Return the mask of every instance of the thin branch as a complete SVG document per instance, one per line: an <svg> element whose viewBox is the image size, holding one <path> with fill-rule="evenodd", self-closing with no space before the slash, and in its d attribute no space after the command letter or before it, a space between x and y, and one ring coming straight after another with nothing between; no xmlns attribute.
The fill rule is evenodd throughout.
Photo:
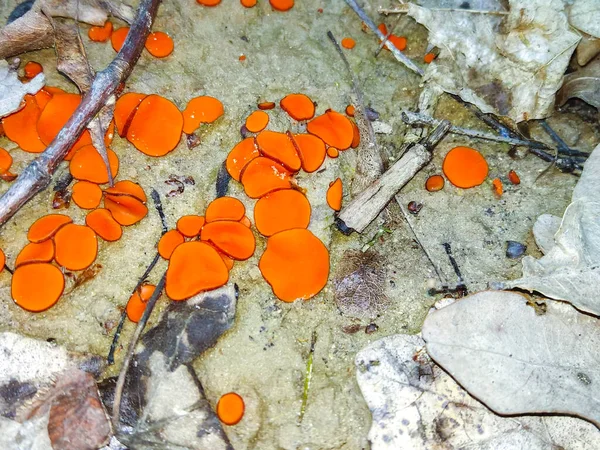
<svg viewBox="0 0 600 450"><path fill-rule="evenodd" d="M426 8L431 11L442 12L462 12L474 14L493 15L497 15L504 16L510 13L507 11L481 10L468 9L458 8ZM397 14L408 14L408 4L406 7L396 8L397 9L382 8L380 7L378 11L379 13L384 15Z"/></svg>
<svg viewBox="0 0 600 450"><path fill-rule="evenodd" d="M143 49L161 0L142 0L139 5L136 18L128 34L125 42L120 52L107 68L97 74L88 93L84 96L79 106L63 128L41 156L35 160L23 171L19 177L9 189L0 199L0 226L4 225L24 204L48 186L54 173L72 146L90 122L98 113L124 80L129 76Z"/></svg>

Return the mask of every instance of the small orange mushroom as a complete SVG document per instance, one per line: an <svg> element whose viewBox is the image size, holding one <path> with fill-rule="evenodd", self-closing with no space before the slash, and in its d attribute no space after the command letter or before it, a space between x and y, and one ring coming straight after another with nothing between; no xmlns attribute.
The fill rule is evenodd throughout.
<svg viewBox="0 0 600 450"><path fill-rule="evenodd" d="M169 55L173 52L174 48L174 44L172 38L167 34L163 32L157 31L159 32L153 32L149 34L146 40L145 45L146 50L153 56L157 58L163 58Z"/></svg>
<svg viewBox="0 0 600 450"><path fill-rule="evenodd" d="M495 178L492 182L492 187L494 194L497 198L501 197L503 193L503 185L502 181L498 178Z"/></svg>
<svg viewBox="0 0 600 450"><path fill-rule="evenodd" d="M401 51L405 50L407 45L407 41L406 37L400 36L399 36L392 34L392 35L388 37L388 41L392 43L397 49ZM386 44L385 48L389 50L387 44Z"/></svg>
<svg viewBox="0 0 600 450"><path fill-rule="evenodd" d="M338 211L341 209L342 200L343 192L343 187L341 179L338 178L330 184L327 191L326 198L328 204L333 210Z"/></svg>
<svg viewBox="0 0 600 450"><path fill-rule="evenodd" d="M0 273L3 271L6 265L6 258L4 253L1 248L0 251Z"/></svg>
<svg viewBox="0 0 600 450"><path fill-rule="evenodd" d="M262 103L258 103L257 107L261 110L270 110L274 108L275 108L276 104L273 102L260 102Z"/></svg>
<svg viewBox="0 0 600 450"><path fill-rule="evenodd" d="M269 0L270 3L273 9L284 12L289 10L290 9L294 6L294 0Z"/></svg>
<svg viewBox="0 0 600 450"><path fill-rule="evenodd" d="M350 123L351 122L353 129L353 136L351 146L351 148L357 148L360 144L360 131L355 121L351 119Z"/></svg>
<svg viewBox="0 0 600 450"><path fill-rule="evenodd" d="M298 191L293 189L282 189L270 193L259 199L254 208L254 220L258 231L265 236L271 236L279 232L295 228L307 228L310 222L311 210L311 206L305 195Z"/></svg>
<svg viewBox="0 0 600 450"><path fill-rule="evenodd" d="M148 214L148 209L145 204L135 197L127 195L105 195L104 202L105 208L109 210L114 218L120 225L129 226L141 221Z"/></svg>
<svg viewBox="0 0 600 450"><path fill-rule="evenodd" d="M217 120L225 112L222 103L216 98L208 96L199 96L191 99L183 112L184 124L183 131L188 134L192 133L199 127L200 123L211 123Z"/></svg>
<svg viewBox="0 0 600 450"><path fill-rule="evenodd" d="M355 47L356 43L354 39L347 37L343 38L341 41L342 48L343 47L347 49L352 49Z"/></svg>
<svg viewBox="0 0 600 450"><path fill-rule="evenodd" d="M518 174L513 170L510 170L508 174L509 181L514 185L519 185L520 183L520 178Z"/></svg>
<svg viewBox="0 0 600 450"><path fill-rule="evenodd" d="M449 151L444 160L442 167L444 173L450 182L455 186L461 188L470 188L482 184L488 174L488 165L485 159L477 150L467 147L460 146L454 148Z"/></svg>
<svg viewBox="0 0 600 450"><path fill-rule="evenodd" d="M250 137L244 139L235 146L230 152L226 160L226 167L228 172L234 180L239 181L241 173L247 164L252 160L260 156L254 137Z"/></svg>
<svg viewBox="0 0 600 450"><path fill-rule="evenodd" d="M60 269L53 265L48 263L33 263L23 265L17 268L13 273L11 285L11 295L16 304L25 309L32 312L38 312L46 310L55 304L60 297L64 289L64 277Z"/></svg>
<svg viewBox="0 0 600 450"><path fill-rule="evenodd" d="M142 187L138 184L129 180L122 180L115 183L114 186L108 188L103 191L107 194L117 196L127 195L135 198L144 203L147 201L147 197Z"/></svg>
<svg viewBox="0 0 600 450"><path fill-rule="evenodd" d="M146 308L146 305L148 301L152 296L156 287L151 284L144 284L137 290L132 294L128 301L126 308L126 312L129 320L135 323L139 322Z"/></svg>
<svg viewBox="0 0 600 450"><path fill-rule="evenodd" d="M199 235L205 222L205 218L203 216L193 215L187 215L181 217L177 222L176 227L179 232L184 236L190 238L195 237Z"/></svg>
<svg viewBox="0 0 600 450"><path fill-rule="evenodd" d="M126 135L128 140L139 150L143 153L149 156L163 156L173 150L178 144L181 138L184 120L182 114L176 106L169 100L161 96L152 94L144 98L138 107L137 111L132 119Z"/></svg>
<svg viewBox="0 0 600 450"><path fill-rule="evenodd" d="M48 214L36 220L30 227L28 231L27 237L30 242L39 243L51 238L63 227L72 222L72 218L62 214Z"/></svg>
<svg viewBox="0 0 600 450"><path fill-rule="evenodd" d="M429 64L433 61L436 57L435 53L430 52L424 55L424 63Z"/></svg>
<svg viewBox="0 0 600 450"><path fill-rule="evenodd" d="M206 223L203 228L201 234L201 240L210 242L222 252L228 256L236 260L245 260L249 258L253 255L255 248L255 241L253 233L249 228L237 221L215 221L217 222Z"/></svg>
<svg viewBox="0 0 600 450"><path fill-rule="evenodd" d="M34 95L36 102L41 110L43 110L52 97L54 95L45 89L48 87L44 88L39 91Z"/></svg>
<svg viewBox="0 0 600 450"><path fill-rule="evenodd" d="M105 241L112 242L119 240L122 235L122 230L121 226L113 217L111 212L108 209L100 208L94 210L87 214L86 219L86 225L92 229L99 236Z"/></svg>
<svg viewBox="0 0 600 450"><path fill-rule="evenodd" d="M162 235L157 245L158 251L162 258L169 260L173 252L177 246L184 243L185 240L183 235L177 230L170 230Z"/></svg>
<svg viewBox="0 0 600 450"><path fill-rule="evenodd" d="M355 109L354 105L351 105L351 104L346 107L345 112L348 116L353 117L354 117L355 113Z"/></svg>
<svg viewBox="0 0 600 450"><path fill-rule="evenodd" d="M197 0L197 4L198 3L204 6L213 7L217 5L222 1L220 0Z"/></svg>
<svg viewBox="0 0 600 450"><path fill-rule="evenodd" d="M40 138L37 128L37 123L41 114L41 109L38 104L34 95L25 95L24 100L25 104L23 108L3 118L2 119L2 125L6 136L18 145L22 150L32 153L40 153L44 151L46 147Z"/></svg>
<svg viewBox="0 0 600 450"><path fill-rule="evenodd" d="M88 36L91 41L98 42L105 42L111 37L113 30L113 24L108 19L103 26L92 26L88 31Z"/></svg>
<svg viewBox="0 0 600 450"><path fill-rule="evenodd" d="M251 198L258 198L272 191L279 189L292 188L291 173L283 166L269 158L263 157L257 157L248 163L241 174L241 181L244 187L245 193Z"/></svg>
<svg viewBox="0 0 600 450"><path fill-rule="evenodd" d="M24 74L25 78L30 79L31 79L38 75L38 74L43 72L43 68L41 64L37 62L33 61L30 61L25 64L24 69Z"/></svg>
<svg viewBox="0 0 600 450"><path fill-rule="evenodd" d="M113 31L111 35L111 43L113 48L116 52L120 51L126 39L129 32L129 27L122 27Z"/></svg>
<svg viewBox="0 0 600 450"><path fill-rule="evenodd" d="M258 110L251 113L247 118L245 122L245 127L246 125L247 130L253 133L257 133L265 129L269 121L269 117L268 114L261 110Z"/></svg>
<svg viewBox="0 0 600 450"><path fill-rule="evenodd" d="M165 287L166 293L171 300L185 300L203 291L217 288L224 285L229 280L229 272L223 260L215 248L205 242L191 241L182 244L177 247L171 256L166 275L166 283Z"/></svg>
<svg viewBox="0 0 600 450"><path fill-rule="evenodd" d="M315 106L312 100L304 94L289 94L280 101L281 108L285 111L294 119L298 121L307 120L311 119L315 113Z"/></svg>
<svg viewBox="0 0 600 450"><path fill-rule="evenodd" d="M299 228L280 232L268 238L266 249L259 262L259 268L263 276L272 288L275 295L284 302L292 302L299 299L310 299L323 289L327 282L329 274L329 252L323 243L309 231Z"/></svg>
<svg viewBox="0 0 600 450"><path fill-rule="evenodd" d="M87 145L77 150L73 156L69 166L70 173L75 179L87 181L98 184L108 183L108 178L107 169L101 156L93 145ZM106 149L108 155L109 163L113 178L117 175L119 167L119 161L115 152L110 149Z"/></svg>
<svg viewBox="0 0 600 450"><path fill-rule="evenodd" d="M296 149L296 147L290 138L290 135L274 131L264 130L257 135L256 142L259 149L262 154L280 163L291 171L298 171L301 167L301 160Z"/></svg>
<svg viewBox="0 0 600 450"><path fill-rule="evenodd" d="M72 192L72 199L81 209L94 209L98 207L102 199L102 191L97 184L87 181L78 181L73 185Z"/></svg>
<svg viewBox="0 0 600 450"><path fill-rule="evenodd" d="M327 150L327 155L331 158L337 158L339 155L339 150L334 147L328 147Z"/></svg>
<svg viewBox="0 0 600 450"><path fill-rule="evenodd" d="M426 190L430 192L434 192L442 190L445 184L444 178L440 175L435 175L429 176L425 184Z"/></svg>
<svg viewBox="0 0 600 450"><path fill-rule="evenodd" d="M351 121L343 115L333 110L328 110L322 115L315 118L307 123L307 131L312 134L317 136L323 140L328 145L335 147L339 150L346 150L351 146L354 136L354 130Z"/></svg>
<svg viewBox="0 0 600 450"><path fill-rule="evenodd" d="M257 0L240 0L241 5L247 8L251 8L255 6L257 4Z"/></svg>
<svg viewBox="0 0 600 450"><path fill-rule="evenodd" d="M8 151L0 147L0 178L6 181L11 181L17 177L9 171L12 164L13 160L12 157Z"/></svg>
<svg viewBox="0 0 600 450"><path fill-rule="evenodd" d="M217 416L222 423L230 426L235 425L240 422L243 417L245 409L245 405L241 396L233 392L229 392L229 393L222 395L217 404L216 409Z"/></svg>
<svg viewBox="0 0 600 450"><path fill-rule="evenodd" d="M295 134L297 135L292 135L293 141L301 161L302 168L305 172L309 173L316 172L322 164L325 158L326 149L325 144L319 137L309 134Z"/></svg>
<svg viewBox="0 0 600 450"><path fill-rule="evenodd" d="M76 271L85 269L93 263L97 256L98 246L96 234L91 228L85 225L79 225L70 223L59 229L54 237L55 249L55 258L57 263L68 270Z"/></svg>
<svg viewBox="0 0 600 450"><path fill-rule="evenodd" d="M15 268L16 268L24 264L46 262L50 262L54 259L55 251L55 247L54 242L50 239L39 243L28 243L19 253L15 261Z"/></svg>
<svg viewBox="0 0 600 450"><path fill-rule="evenodd" d="M140 104L148 95L144 94L129 92L119 97L116 103L114 113L114 119L119 135L122 137L126 136L128 128L135 113Z"/></svg>
<svg viewBox="0 0 600 450"><path fill-rule="evenodd" d="M205 213L205 219L206 223L224 220L239 221L245 216L245 208L242 202L236 198L227 196L223 196L212 201L207 207Z"/></svg>

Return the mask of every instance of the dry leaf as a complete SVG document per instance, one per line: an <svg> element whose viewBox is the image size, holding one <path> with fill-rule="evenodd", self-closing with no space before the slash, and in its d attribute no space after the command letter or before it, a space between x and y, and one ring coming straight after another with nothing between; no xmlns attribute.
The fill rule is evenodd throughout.
<svg viewBox="0 0 600 450"><path fill-rule="evenodd" d="M533 226L533 233L535 241L542 253L546 254L551 250L554 245L554 237L560 227L561 222L561 218L550 214L544 214L539 216Z"/></svg>
<svg viewBox="0 0 600 450"><path fill-rule="evenodd" d="M600 3L596 0L573 0L571 5L568 10L569 21L572 26L594 37L600 38Z"/></svg>
<svg viewBox="0 0 600 450"><path fill-rule="evenodd" d="M598 365L600 342L600 320L580 313L567 304L548 300L545 314L538 315L523 296L514 293L489 291L475 294L434 312L426 318L422 331L428 354L470 393L499 414L557 413L580 416L600 426L600 369Z"/></svg>
<svg viewBox="0 0 600 450"><path fill-rule="evenodd" d="M441 449L498 450L553 450L561 448L571 450L592 450L600 448L600 434L595 426L585 421L572 417L540 416L502 417L495 414L484 405L471 396L444 371L431 360L424 349L425 343L420 336L396 335L378 340L359 352L356 358L358 384L372 414L373 419L369 435L372 450L396 450L400 449L423 450Z"/></svg>
<svg viewBox="0 0 600 450"><path fill-rule="evenodd" d="M557 104L562 105L571 98L576 97L597 108L600 108L600 59L597 58L589 64L570 74L566 75L562 86L557 95Z"/></svg>
<svg viewBox="0 0 600 450"><path fill-rule="evenodd" d="M429 42L441 49L440 55L426 70L425 79L447 92L459 95L463 100L475 104L484 112L509 117L516 122L547 117L553 112L555 94L560 85L571 56L581 38L570 30L561 0L510 0L510 14L505 16L429 10L409 2L408 13L429 30Z"/></svg>
<svg viewBox="0 0 600 450"><path fill-rule="evenodd" d="M571 203L565 211L560 227L554 237L554 246L539 260L527 255L523 260L523 278L500 284L504 289L517 287L531 291L537 291L548 297L569 302L579 309L600 316L600 297L598 293L600 282L600 147L597 146L586 162L579 181L574 190Z"/></svg>
<svg viewBox="0 0 600 450"><path fill-rule="evenodd" d="M23 99L26 94L35 94L44 86L45 78L43 74L39 74L28 82L23 83L19 80L17 72L10 67L6 61L0 59L0 117L4 117L21 108Z"/></svg>

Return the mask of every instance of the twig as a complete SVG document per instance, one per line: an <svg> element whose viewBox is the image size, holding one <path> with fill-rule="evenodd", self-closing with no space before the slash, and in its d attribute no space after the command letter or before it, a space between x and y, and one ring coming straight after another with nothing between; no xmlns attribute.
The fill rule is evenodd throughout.
<svg viewBox="0 0 600 450"><path fill-rule="evenodd" d="M381 51L386 45L386 44L391 35L392 36L395 29L399 23L402 18L402 16L398 16L398 17L393 26L391 27L384 40L383 39L374 54L375 57L377 57Z"/></svg>
<svg viewBox="0 0 600 450"><path fill-rule="evenodd" d="M545 119L541 119L540 123L545 132L550 136L552 140L556 143L557 149L560 153L565 154L571 156L577 156L586 158L589 157L589 153L576 150L570 148L564 141L550 126Z"/></svg>
<svg viewBox="0 0 600 450"><path fill-rule="evenodd" d="M301 408L298 420L298 425L301 424L306 411L309 390L312 377L313 369L313 363L315 347L316 345L317 335L316 331L313 331L311 339L311 344L306 367L304 383L303 391Z"/></svg>
<svg viewBox="0 0 600 450"><path fill-rule="evenodd" d="M510 13L507 11L479 10L456 8L426 8L431 11L442 12L464 12L474 14L497 15L507 15ZM408 5L404 8L398 8L394 9L384 8L379 8L378 12L383 15L396 14L408 14Z"/></svg>
<svg viewBox="0 0 600 450"><path fill-rule="evenodd" d="M453 255L450 243L442 243L443 246L452 266L455 273L458 279L457 289L464 291L464 295L468 295L468 291L463 279L460 269Z"/></svg>
<svg viewBox="0 0 600 450"><path fill-rule="evenodd" d="M153 310L158 299L161 295L165 285L166 277L166 270L147 303L143 314L137 326L131 341L120 372L115 389L111 421L115 433L120 429L120 410L125 380L129 367L135 351L135 348L144 329Z"/></svg>
<svg viewBox="0 0 600 450"><path fill-rule="evenodd" d="M386 39L386 36L378 29L374 23L364 11L357 3L355 0L345 0L346 2L355 12L364 23L382 40ZM388 40L387 46L397 60L403 64L409 69L422 77L424 75L424 71L414 63L411 59L407 57L390 42Z"/></svg>
<svg viewBox="0 0 600 450"><path fill-rule="evenodd" d="M103 107L111 95L113 95L121 83L129 76L143 49L145 42L161 0L142 0L139 5L136 18L128 34L122 49L108 67L97 74L88 93L84 96L79 106L63 128L41 156L29 164L9 189L0 199L0 226L4 225L25 203L47 187L53 174L70 149L89 123Z"/></svg>

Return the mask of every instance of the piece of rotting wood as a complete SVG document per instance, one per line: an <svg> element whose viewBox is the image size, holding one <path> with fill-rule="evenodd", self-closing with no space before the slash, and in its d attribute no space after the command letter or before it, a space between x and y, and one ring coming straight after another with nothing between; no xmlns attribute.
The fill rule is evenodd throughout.
<svg viewBox="0 0 600 450"><path fill-rule="evenodd" d="M450 121L442 121L428 136L408 149L402 157L397 161L379 178L357 196L341 211L336 220L338 228L345 234L349 234L353 231L361 233L379 214L390 201L423 167L429 163L432 157L432 150L448 131L451 126Z"/></svg>

